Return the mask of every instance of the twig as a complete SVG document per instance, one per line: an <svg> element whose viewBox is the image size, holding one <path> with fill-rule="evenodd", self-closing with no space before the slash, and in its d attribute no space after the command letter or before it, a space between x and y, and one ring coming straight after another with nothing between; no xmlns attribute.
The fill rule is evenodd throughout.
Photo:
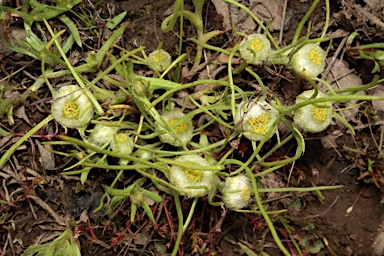
<svg viewBox="0 0 384 256"><path fill-rule="evenodd" d="M327 210L326 210L322 213L315 215L311 215L304 218L302 219L307 219L320 217L321 216L327 213L336 203L340 197L339 195L334 201L328 208Z"/></svg>
<svg viewBox="0 0 384 256"><path fill-rule="evenodd" d="M285 0L284 6L283 9L281 24L281 26L279 36L279 42L278 40L279 45L282 45L282 42L284 30L284 26L286 15L287 5L287 1L289 0Z"/></svg>

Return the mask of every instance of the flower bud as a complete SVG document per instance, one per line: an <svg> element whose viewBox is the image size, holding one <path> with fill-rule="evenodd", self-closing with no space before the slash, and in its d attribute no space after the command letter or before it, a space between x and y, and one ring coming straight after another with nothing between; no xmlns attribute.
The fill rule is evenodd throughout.
<svg viewBox="0 0 384 256"><path fill-rule="evenodd" d="M208 161L200 156L195 154L187 155L181 156L175 159L176 162L179 162L187 166L191 166L191 168L187 168L175 165L170 168L169 177L170 182L180 190L182 194L188 197L200 197L206 195L209 191L213 184L214 176L214 172L208 168L212 165ZM197 165L204 166L208 167L204 170L197 170L192 167Z"/></svg>
<svg viewBox="0 0 384 256"><path fill-rule="evenodd" d="M112 141L118 129L117 127L113 127L107 126L101 124L97 124L91 131L90 135L88 136L88 140L90 144L96 147L103 148L109 145Z"/></svg>
<svg viewBox="0 0 384 256"><path fill-rule="evenodd" d="M111 148L114 152L122 154L131 155L133 151L134 146L134 142L132 138L128 136L130 135L129 134L125 132L119 132L121 133L116 133L111 143ZM124 159L121 159L120 164L123 165L128 163L128 160Z"/></svg>
<svg viewBox="0 0 384 256"><path fill-rule="evenodd" d="M186 115L185 114L179 111L170 111L168 112L164 112L161 116L162 120L166 123L167 123L169 127L172 127L174 132L179 138L183 144L187 145L191 140L193 136L193 132L194 128L192 124L192 121L189 119L183 122L176 127L172 126ZM181 146L180 142L179 142L173 134L169 132L160 135L160 139L162 142L170 144L174 146ZM164 128L159 125L160 124L156 124L157 129L160 131L164 131Z"/></svg>
<svg viewBox="0 0 384 256"><path fill-rule="evenodd" d="M161 49L154 51L148 55L148 60L152 67L158 71L161 72L168 68L171 64L171 57L169 53Z"/></svg>
<svg viewBox="0 0 384 256"><path fill-rule="evenodd" d="M133 190L130 195L131 203L136 204L141 204L144 199L144 195L140 192L137 190Z"/></svg>
<svg viewBox="0 0 384 256"><path fill-rule="evenodd" d="M52 105L52 114L56 121L65 127L72 128L81 128L86 126L90 122L93 117L94 112L92 103L87 96L79 86L75 85L68 85L60 88L57 94Z"/></svg>
<svg viewBox="0 0 384 256"><path fill-rule="evenodd" d="M148 150L147 150L143 148L140 148L142 149L138 149L134 154L136 154L134 155L141 159L145 160L149 160L153 157L153 153Z"/></svg>
<svg viewBox="0 0 384 256"><path fill-rule="evenodd" d="M279 116L279 112L269 104L265 101L259 101L254 103L248 103L242 102L236 106L236 112L234 118L236 123L240 121L242 122L239 126L245 137L251 140L256 141L260 141L264 139L267 133L270 129L274 129L267 139L265 140L269 140L273 135L277 128L276 124L275 127L271 127Z"/></svg>
<svg viewBox="0 0 384 256"><path fill-rule="evenodd" d="M241 43L240 42L239 50L241 58L245 61L250 64L261 64L267 59L269 55L271 50L271 46L270 42L265 35L259 34L252 34L243 39Z"/></svg>
<svg viewBox="0 0 384 256"><path fill-rule="evenodd" d="M326 56L324 50L317 44L307 44L302 47L292 56L291 62L292 68L299 74L311 78L315 78L324 71L325 65L325 60Z"/></svg>
<svg viewBox="0 0 384 256"><path fill-rule="evenodd" d="M296 110L294 114L294 123L300 127L310 132L314 133L319 132L324 130L328 127L331 122L332 118L332 113L333 109L332 106L332 102L322 102L319 103L307 105ZM315 90L309 90L305 91L296 98L296 104L308 99L312 96ZM326 97L327 95L319 91L316 98Z"/></svg>
<svg viewBox="0 0 384 256"><path fill-rule="evenodd" d="M243 208L247 206L251 201L251 197L253 193L252 190L251 183L250 179L246 176L241 174L233 177L228 177L226 178L224 186L222 190L223 197L223 201L226 207L232 210L238 210Z"/></svg>
<svg viewBox="0 0 384 256"><path fill-rule="evenodd" d="M133 92L139 96L148 96L149 92L149 84L145 81L142 79L134 79L132 83L132 86Z"/></svg>

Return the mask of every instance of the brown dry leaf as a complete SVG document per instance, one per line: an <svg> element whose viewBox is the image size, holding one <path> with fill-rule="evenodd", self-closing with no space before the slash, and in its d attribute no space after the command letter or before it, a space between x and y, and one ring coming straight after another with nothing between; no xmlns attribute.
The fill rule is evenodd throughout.
<svg viewBox="0 0 384 256"><path fill-rule="evenodd" d="M384 86L383 84L379 84L373 91L373 95L375 96L379 96L384 98ZM372 105L374 109L381 111L384 111L384 100L378 100L376 101L372 101Z"/></svg>
<svg viewBox="0 0 384 256"><path fill-rule="evenodd" d="M264 1L252 0L254 1L249 1L251 2L251 6L255 4L256 4L255 8L254 9L257 13L256 12L256 16L260 17L264 17L264 22L271 18L272 18L272 22L269 25L268 29L272 32L272 31L276 31L281 29L281 26L283 14L283 9L285 2L285 0L274 0L276 1L262 0Z"/></svg>
<svg viewBox="0 0 384 256"><path fill-rule="evenodd" d="M355 88L363 85L361 78L354 73L350 73L350 70L348 66L347 62L340 60L336 60L333 65L331 69L330 75L327 76L326 81L328 82L332 81L336 78L342 77L330 85L332 86L332 89L337 90L351 88ZM360 122L357 117L359 111L359 107L355 106L357 101L356 100L352 100L345 105L350 108L339 112L339 114L343 116L347 121L352 121L359 124ZM358 95L363 95L367 94L363 91L358 93ZM345 74L349 74L345 76Z"/></svg>
<svg viewBox="0 0 384 256"><path fill-rule="evenodd" d="M23 105L21 105L17 107L13 112L14 116L15 116L20 119L22 119L30 125L33 126L28 117L25 111L25 106Z"/></svg>
<svg viewBox="0 0 384 256"><path fill-rule="evenodd" d="M281 28L283 13L283 9L285 2L284 0L277 0L273 1L263 0L262 1L256 0L250 0L249 7L254 14L265 24L268 20L272 20L268 27L270 31L280 30ZM244 32L250 33L256 29L256 24L254 20L246 13L242 10L240 10L235 7L230 5L229 7L233 25L240 21L242 25ZM226 29L226 25L229 19L225 9L220 6L218 6L214 3L217 11L223 16L223 25ZM290 23L289 22L291 15L287 15L286 18L285 25Z"/></svg>
<svg viewBox="0 0 384 256"><path fill-rule="evenodd" d="M261 176L260 182L263 188L279 188L284 187L287 185L283 183L280 177L274 173L268 173L268 174ZM280 196L280 193L274 192L270 192L267 196L268 199L274 199Z"/></svg>
<svg viewBox="0 0 384 256"><path fill-rule="evenodd" d="M144 232L140 233L136 234L136 236L132 238L134 239L135 244L146 246L151 240L151 238L148 233L145 233Z"/></svg>
<svg viewBox="0 0 384 256"><path fill-rule="evenodd" d="M219 15L222 15L223 19L222 26L223 26L225 30L231 29L231 25L230 14L228 5L225 1L219 0L212 0L213 5L214 4L216 11Z"/></svg>
<svg viewBox="0 0 384 256"><path fill-rule="evenodd" d="M372 242L372 247L373 255L383 255L384 253L384 231L382 227L383 227L384 223L384 217L382 217L381 222L376 232L376 237L373 243Z"/></svg>
<svg viewBox="0 0 384 256"><path fill-rule="evenodd" d="M37 140L34 142L37 144L40 156L40 159L39 159L42 164L44 169L47 170L51 170L55 169L55 161L54 154L45 148L52 149L50 145L46 145L44 146Z"/></svg>
<svg viewBox="0 0 384 256"><path fill-rule="evenodd" d="M371 8L373 8L378 11L382 8L384 7L384 0L364 0L364 1L367 5L368 6Z"/></svg>
<svg viewBox="0 0 384 256"><path fill-rule="evenodd" d="M321 137L321 141L322 145L325 149L336 148L337 146L336 139L345 134L340 130L336 130L332 133L327 135L328 136Z"/></svg>

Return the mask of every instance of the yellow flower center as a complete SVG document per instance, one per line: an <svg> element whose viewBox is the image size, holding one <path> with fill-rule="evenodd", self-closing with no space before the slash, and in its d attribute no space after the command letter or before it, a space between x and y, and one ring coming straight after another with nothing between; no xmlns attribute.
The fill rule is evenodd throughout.
<svg viewBox="0 0 384 256"><path fill-rule="evenodd" d="M175 128L175 130L179 133L184 133L188 130L188 126L187 122L184 122L182 123ZM170 118L169 121L170 126L172 126L181 119L174 118Z"/></svg>
<svg viewBox="0 0 384 256"><path fill-rule="evenodd" d="M128 136L126 134L122 133L118 134L116 136L116 141L119 143L123 143L128 140Z"/></svg>
<svg viewBox="0 0 384 256"><path fill-rule="evenodd" d="M248 123L251 127L254 133L260 134L263 135L267 133L268 128L268 124L271 120L271 118L269 114L268 113L264 113L256 117L250 118L248 121Z"/></svg>
<svg viewBox="0 0 384 256"><path fill-rule="evenodd" d="M203 179L203 175L202 171L198 170L188 169L190 168L186 168L182 171L186 174L188 181L193 182L201 182Z"/></svg>
<svg viewBox="0 0 384 256"><path fill-rule="evenodd" d="M257 38L253 40L252 41L250 44L249 49L252 51L257 52L261 51L264 47L264 43L259 39Z"/></svg>
<svg viewBox="0 0 384 256"><path fill-rule="evenodd" d="M327 115L327 108L320 108L313 106L312 107L312 114L313 118L317 121L322 122L326 119Z"/></svg>
<svg viewBox="0 0 384 256"><path fill-rule="evenodd" d="M164 59L164 55L162 53L158 52L157 52L153 54L152 57L154 61L158 63L163 61Z"/></svg>
<svg viewBox="0 0 384 256"><path fill-rule="evenodd" d="M249 200L249 199L251 196L251 189L250 187L246 187L242 192L241 194L241 198L244 200Z"/></svg>
<svg viewBox="0 0 384 256"><path fill-rule="evenodd" d="M78 104L76 102L69 100L65 102L65 105L62 113L65 118L70 119L78 119L80 111Z"/></svg>
<svg viewBox="0 0 384 256"><path fill-rule="evenodd" d="M319 53L318 49L315 48L311 50L309 54L309 60L316 65L320 65L322 62L322 56L320 52Z"/></svg>

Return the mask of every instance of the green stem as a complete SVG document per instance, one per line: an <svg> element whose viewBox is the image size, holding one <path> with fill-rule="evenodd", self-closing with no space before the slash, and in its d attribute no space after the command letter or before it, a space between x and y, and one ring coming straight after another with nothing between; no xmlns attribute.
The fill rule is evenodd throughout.
<svg viewBox="0 0 384 256"><path fill-rule="evenodd" d="M332 95L334 96L330 96L313 99L309 99L302 102L296 104L296 105L288 107L284 110L285 113L289 113L307 105L323 102L340 102L352 100L366 100L370 101L375 100L380 100L383 98L378 96L360 95Z"/></svg>
<svg viewBox="0 0 384 256"><path fill-rule="evenodd" d="M294 36L292 42L293 43L297 41L300 35L302 29L306 21L307 21L314 10L319 2L319 0L315 0L303 18L300 22L297 28Z"/></svg>
<svg viewBox="0 0 384 256"><path fill-rule="evenodd" d="M163 80L161 81L155 78L144 78L144 80L148 81L150 85L150 90L154 87L160 88L163 89L168 89L168 90L151 103L148 107L147 105L146 111L148 111L156 105L162 101L168 96L180 90L186 89L197 85L204 84L217 84L225 86L228 86L228 82L219 80L199 80L191 83L185 84L174 83L174 82Z"/></svg>
<svg viewBox="0 0 384 256"><path fill-rule="evenodd" d="M164 167L142 159L140 158L125 154L118 153L109 151L110 150L101 149L84 142L81 140L64 135L58 135L57 137L62 140L66 141L84 148L89 149L98 153L115 157L132 161L136 163L140 163L156 169L166 173L167 171L168 173L168 169Z"/></svg>
<svg viewBox="0 0 384 256"><path fill-rule="evenodd" d="M229 56L228 63L228 81L231 91L231 108L233 118L235 115L236 117L235 99L235 92L233 79L232 72L232 60L239 47L239 44L236 44L233 48Z"/></svg>
<svg viewBox="0 0 384 256"><path fill-rule="evenodd" d="M163 33L166 33L170 31L174 26L176 22L179 15L179 13L182 9L184 1L182 0L176 0L174 9L173 14L172 14L165 19L164 20L161 25L161 29Z"/></svg>
<svg viewBox="0 0 384 256"><path fill-rule="evenodd" d="M105 114L102 108L91 92L89 91L79 75L69 61L57 40L55 40L55 44L62 57L67 65L67 66L69 70L72 74L81 88L85 91L84 92L92 103L95 108L96 113L100 115L101 115ZM55 34L46 20L44 20L45 23L49 31L54 38Z"/></svg>
<svg viewBox="0 0 384 256"><path fill-rule="evenodd" d="M20 145L24 143L28 138L34 134L44 126L50 122L52 119L53 121L53 117L54 116L50 115L47 117L29 131L23 136L14 144L4 153L0 160L0 168L2 168L4 164L8 159Z"/></svg>
<svg viewBox="0 0 384 256"><path fill-rule="evenodd" d="M219 171L224 169L224 167L222 166L203 166L199 164L193 163L188 162L188 163L179 162L174 160L163 158L158 158L157 160L165 163L170 165L174 165L179 166L185 168L191 168L195 170L208 171Z"/></svg>
<svg viewBox="0 0 384 256"><path fill-rule="evenodd" d="M255 21L261 28L266 34L268 38L272 43L275 48L275 49L279 49L279 47L278 45L271 34L270 34L268 30L264 25L259 19L258 17L254 15L254 13L245 6L233 0L225 0L225 2L227 2L236 6L242 9L248 13ZM320 0L316 0L318 1Z"/></svg>
<svg viewBox="0 0 384 256"><path fill-rule="evenodd" d="M246 71L252 75L257 81L258 82L260 87L261 87L263 95L259 100L261 101L265 100L267 96L267 92L266 88L261 79L255 72L248 68L246 68Z"/></svg>
<svg viewBox="0 0 384 256"><path fill-rule="evenodd" d="M288 192L310 192L324 190L334 189L338 189L343 187L343 185L336 185L334 186L319 186L315 187L297 188L293 187L275 188L260 188L257 190L261 193L266 193L275 192L279 193Z"/></svg>
<svg viewBox="0 0 384 256"><path fill-rule="evenodd" d="M256 179L251 171L250 171L247 167L246 172L249 178L251 179L256 203L259 209L261 214L266 222L270 230L275 242L281 251L282 252L286 255L291 255L286 248L285 248L280 239L269 216L265 210L262 204L258 191Z"/></svg>
<svg viewBox="0 0 384 256"><path fill-rule="evenodd" d="M329 25L330 15L330 5L329 0L324 1L326 2L326 18L324 26L324 29L322 33L321 38L324 38Z"/></svg>
<svg viewBox="0 0 384 256"><path fill-rule="evenodd" d="M183 228L183 232L185 232L188 227L193 215L196 204L198 200L198 197L196 197L193 202L190 209L188 216L184 224Z"/></svg>
<svg viewBox="0 0 384 256"><path fill-rule="evenodd" d="M180 200L179 195L178 193L174 191L173 194L178 217L178 230L177 237L171 256L176 256L178 251L183 234L183 215Z"/></svg>

